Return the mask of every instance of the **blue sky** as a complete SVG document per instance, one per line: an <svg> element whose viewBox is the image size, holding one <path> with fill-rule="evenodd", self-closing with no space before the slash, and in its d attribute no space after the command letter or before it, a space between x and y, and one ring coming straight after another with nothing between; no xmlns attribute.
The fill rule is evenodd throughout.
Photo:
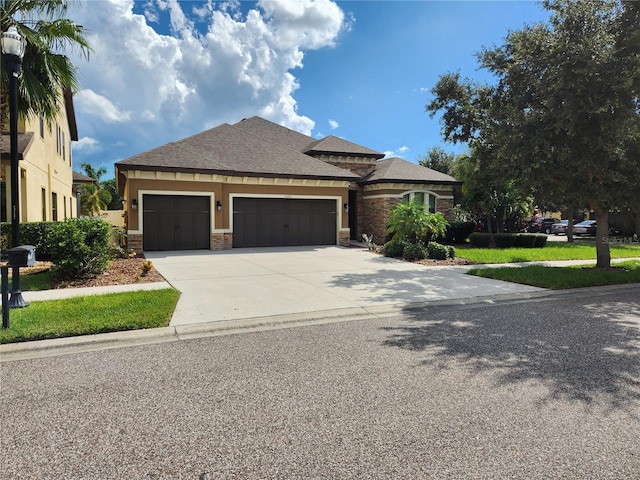
<svg viewBox="0 0 640 480"><path fill-rule="evenodd" d="M80 140L73 148L75 170L84 162L105 167L112 178L114 162L227 122L232 123L256 114L314 137L334 135L393 156L399 156L413 162L435 144L455 153L465 148L442 142L439 119L430 117L423 108L431 100L430 92L440 75L452 70L477 80L490 80L486 73L478 70L475 55L482 47L501 43L508 31L518 29L527 23L547 20L548 15L536 1L360 1L336 2L326 0L208 1L146 0L85 0L68 15L85 27L94 51L88 61L72 56L77 66L82 87L76 95L75 104Z"/></svg>

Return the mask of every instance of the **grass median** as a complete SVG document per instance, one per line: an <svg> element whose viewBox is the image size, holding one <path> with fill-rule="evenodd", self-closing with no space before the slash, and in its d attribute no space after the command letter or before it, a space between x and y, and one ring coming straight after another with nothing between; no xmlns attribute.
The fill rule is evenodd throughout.
<svg viewBox="0 0 640 480"><path fill-rule="evenodd" d="M636 283L640 283L640 260L630 260L617 263L607 270L597 269L592 266L575 266L553 267L534 265L518 267L514 266L505 267L473 269L467 273L474 275L494 279L552 289L564 289L608 285Z"/></svg>
<svg viewBox="0 0 640 480"><path fill-rule="evenodd" d="M596 250L594 244L574 243L556 243L548 242L544 248L477 248L462 246L456 246L456 256L467 259L476 264L490 264L524 262L543 261L576 260L596 260ZM640 245L632 244L610 245L611 258L623 258L640 257Z"/></svg>
<svg viewBox="0 0 640 480"><path fill-rule="evenodd" d="M0 343L9 343L103 333L118 331L163 327L168 325L180 295L178 290L168 289L140 291L89 296L74 297L69 299L33 302L26 308L12 309L9 316L11 328L0 330Z"/></svg>

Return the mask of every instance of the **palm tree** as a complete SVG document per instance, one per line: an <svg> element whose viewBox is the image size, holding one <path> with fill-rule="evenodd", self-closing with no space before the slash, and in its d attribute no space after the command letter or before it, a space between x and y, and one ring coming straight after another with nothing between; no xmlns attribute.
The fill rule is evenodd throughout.
<svg viewBox="0 0 640 480"><path fill-rule="evenodd" d="M0 0L0 29L3 33L11 26L15 26L20 34L27 42L18 89L18 109L21 114L27 116L34 116L42 114L47 121L52 122L61 108L60 94L68 90L77 90L79 86L76 68L63 53L70 50L78 51L87 59L91 49L84 35L84 28L71 20L62 17L66 14L69 4L74 0ZM7 111L6 104L7 76L3 67L0 91L0 106L3 112Z"/></svg>
<svg viewBox="0 0 640 480"><path fill-rule="evenodd" d="M81 194L81 205L82 213L92 216L98 215L101 210L107 210L112 198L111 193L101 185L100 178L108 172L105 167L94 168L91 164L85 162L80 164L86 175L95 180L95 185L86 185L82 187Z"/></svg>
<svg viewBox="0 0 640 480"><path fill-rule="evenodd" d="M81 208L83 214L87 214L91 216L95 216L99 214L101 210L107 210L111 200L111 196L110 192L95 185L85 185L81 194Z"/></svg>

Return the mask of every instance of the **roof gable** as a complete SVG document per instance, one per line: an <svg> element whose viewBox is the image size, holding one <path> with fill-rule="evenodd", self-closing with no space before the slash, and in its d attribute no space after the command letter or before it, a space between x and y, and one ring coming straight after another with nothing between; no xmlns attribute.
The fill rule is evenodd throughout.
<svg viewBox="0 0 640 480"><path fill-rule="evenodd" d="M374 158L378 159L384 157L384 154L332 135L316 141L312 144L308 146L304 153L311 155L324 155L354 156Z"/></svg>
<svg viewBox="0 0 640 480"><path fill-rule="evenodd" d="M232 126L243 130L255 136L303 153L307 146L314 142L313 138L296 131L259 117L255 116L250 118L244 119Z"/></svg>
<svg viewBox="0 0 640 480"><path fill-rule="evenodd" d="M261 138L250 133L245 129L226 124L214 128L179 141L173 142L116 163L117 168L121 170L138 169L180 171L188 170L238 176L255 176L298 178L333 179L354 181L360 177L346 170L339 168L295 150Z"/></svg>
<svg viewBox="0 0 640 480"><path fill-rule="evenodd" d="M452 184L458 184L462 183L451 176L437 171L405 160L397 157L377 161L376 170L366 177L362 179L360 183L365 184L388 182L407 183L429 183Z"/></svg>

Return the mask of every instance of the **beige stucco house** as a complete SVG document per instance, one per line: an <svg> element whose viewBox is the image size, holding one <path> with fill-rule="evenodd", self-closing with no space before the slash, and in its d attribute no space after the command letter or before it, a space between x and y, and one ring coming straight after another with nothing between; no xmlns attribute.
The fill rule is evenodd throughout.
<svg viewBox="0 0 640 480"><path fill-rule="evenodd" d="M372 234L377 243L384 243L385 229L391 207L404 199L420 198L431 211L439 211L451 220L453 208L453 186L461 184L452 177L398 158L384 159L381 153L334 136L318 140L258 117L251 117L232 125L224 124L191 137L162 146L116 163L116 179L120 193L124 198L125 220L129 247L137 250L227 249L241 247L297 245L348 245L351 239L360 239L363 233Z"/></svg>
<svg viewBox="0 0 640 480"><path fill-rule="evenodd" d="M69 90L60 96L63 106L54 122L48 124L43 117L27 118L21 117L18 121L19 199L20 222L45 221L54 221L77 216L77 203L73 188L72 153L71 142L78 140L78 135L71 91ZM0 155L1 161L0 178L0 221L10 221L11 175L9 121L2 125L2 134L0 140Z"/></svg>

